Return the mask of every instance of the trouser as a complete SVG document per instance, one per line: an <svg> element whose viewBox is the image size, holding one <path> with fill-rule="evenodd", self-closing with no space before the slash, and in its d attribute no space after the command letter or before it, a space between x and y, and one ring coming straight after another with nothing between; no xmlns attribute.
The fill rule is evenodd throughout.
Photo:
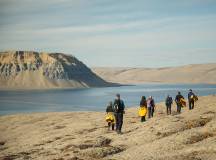
<svg viewBox="0 0 216 160"><path fill-rule="evenodd" d="M151 117L153 117L154 113L154 107L151 107Z"/></svg>
<svg viewBox="0 0 216 160"><path fill-rule="evenodd" d="M114 130L115 124L112 122L108 122L108 130L109 130L111 126L113 131Z"/></svg>
<svg viewBox="0 0 216 160"><path fill-rule="evenodd" d="M152 116L152 107L148 107L148 118L151 118Z"/></svg>
<svg viewBox="0 0 216 160"><path fill-rule="evenodd" d="M171 114L171 105L167 105L166 107L167 111L167 115Z"/></svg>
<svg viewBox="0 0 216 160"><path fill-rule="evenodd" d="M194 108L194 101L193 100L189 100L189 110L195 109Z"/></svg>
<svg viewBox="0 0 216 160"><path fill-rule="evenodd" d="M177 113L181 113L181 105L179 104L177 104Z"/></svg>
<svg viewBox="0 0 216 160"><path fill-rule="evenodd" d="M123 113L115 113L116 123L116 131L122 132L121 131L123 123Z"/></svg>
<svg viewBox="0 0 216 160"><path fill-rule="evenodd" d="M145 116L141 116L141 122L142 122L146 121Z"/></svg>

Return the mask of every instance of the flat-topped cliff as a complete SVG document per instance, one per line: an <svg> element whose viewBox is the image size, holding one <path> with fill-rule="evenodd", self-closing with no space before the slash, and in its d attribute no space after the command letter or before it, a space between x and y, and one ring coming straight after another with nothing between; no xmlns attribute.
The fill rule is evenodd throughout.
<svg viewBox="0 0 216 160"><path fill-rule="evenodd" d="M8 51L6 52L0 52L0 87L5 89L9 88L16 89L41 89L46 88L44 89L53 88L74 88L95 87L108 86L112 84L108 83L94 73L84 64L72 55L68 55L61 53L49 53L29 51Z"/></svg>

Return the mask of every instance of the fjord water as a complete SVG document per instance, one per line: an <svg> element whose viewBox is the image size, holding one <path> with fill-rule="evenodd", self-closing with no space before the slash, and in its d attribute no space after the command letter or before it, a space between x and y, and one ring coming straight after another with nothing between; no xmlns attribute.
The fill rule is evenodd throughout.
<svg viewBox="0 0 216 160"><path fill-rule="evenodd" d="M125 102L126 107L139 106L140 97L144 95L147 97L151 95L153 96L156 102L164 101L165 97L169 94L174 97L177 91L182 91L183 96L187 97L187 93L190 88L194 90L197 95L202 96L216 94L216 85L204 84L144 84L140 85L129 86L113 87L99 88L77 89L69 89L47 90L33 90L23 91L19 90L15 91L0 91L0 115L21 113L42 112L49 112L72 111L104 111L106 106L109 101L113 101L116 93L121 93L122 98Z"/></svg>

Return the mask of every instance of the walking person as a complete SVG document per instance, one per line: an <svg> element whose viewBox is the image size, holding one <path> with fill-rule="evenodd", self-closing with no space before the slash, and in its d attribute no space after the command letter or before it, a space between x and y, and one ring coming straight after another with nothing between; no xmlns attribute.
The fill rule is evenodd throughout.
<svg viewBox="0 0 216 160"><path fill-rule="evenodd" d="M145 116L146 118L147 109L147 105L146 98L147 97L143 96L141 98L139 111L139 115L141 118L141 122L145 122L146 120Z"/></svg>
<svg viewBox="0 0 216 160"><path fill-rule="evenodd" d="M112 101L110 102L109 103L106 109L107 116L106 114L106 120L108 124L108 129L109 131L111 127L113 131L115 126L115 122L114 111Z"/></svg>
<svg viewBox="0 0 216 160"><path fill-rule="evenodd" d="M119 134L123 133L121 131L123 123L123 114L125 113L124 108L125 110L125 106L123 100L121 100L120 95L121 94L118 94L117 93L116 98L114 102L114 111L116 122L116 132Z"/></svg>
<svg viewBox="0 0 216 160"><path fill-rule="evenodd" d="M199 100L198 99L198 97L193 93L192 89L190 89L188 95L189 109L190 110L194 109L194 105L195 101Z"/></svg>
<svg viewBox="0 0 216 160"><path fill-rule="evenodd" d="M147 99L147 103L148 115L149 120L152 116L153 118L153 112L152 101L152 97L151 96Z"/></svg>
<svg viewBox="0 0 216 160"><path fill-rule="evenodd" d="M148 119L152 118L151 117L151 109L150 96L147 100L147 105Z"/></svg>
<svg viewBox="0 0 216 160"><path fill-rule="evenodd" d="M171 109L173 102L173 100L171 96L167 95L165 102L167 113L167 115L171 115Z"/></svg>
<svg viewBox="0 0 216 160"><path fill-rule="evenodd" d="M180 114L181 113L181 109L183 106L181 100L181 99L185 99L184 98L179 91L177 95L176 94L175 100L177 107L177 113Z"/></svg>
<svg viewBox="0 0 216 160"><path fill-rule="evenodd" d="M151 117L153 117L155 110L155 102L152 96L150 96L151 102L150 100L151 106L152 109L151 110Z"/></svg>

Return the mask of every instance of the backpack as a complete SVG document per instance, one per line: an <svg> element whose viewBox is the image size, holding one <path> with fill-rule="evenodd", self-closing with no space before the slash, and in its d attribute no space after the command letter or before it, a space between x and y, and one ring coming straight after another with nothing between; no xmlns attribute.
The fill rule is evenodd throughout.
<svg viewBox="0 0 216 160"><path fill-rule="evenodd" d="M167 97L166 103L167 105L171 105L173 102L172 98L171 97Z"/></svg>
<svg viewBox="0 0 216 160"><path fill-rule="evenodd" d="M114 105L114 111L118 113L119 112L124 110L123 105L121 100L115 100Z"/></svg>

